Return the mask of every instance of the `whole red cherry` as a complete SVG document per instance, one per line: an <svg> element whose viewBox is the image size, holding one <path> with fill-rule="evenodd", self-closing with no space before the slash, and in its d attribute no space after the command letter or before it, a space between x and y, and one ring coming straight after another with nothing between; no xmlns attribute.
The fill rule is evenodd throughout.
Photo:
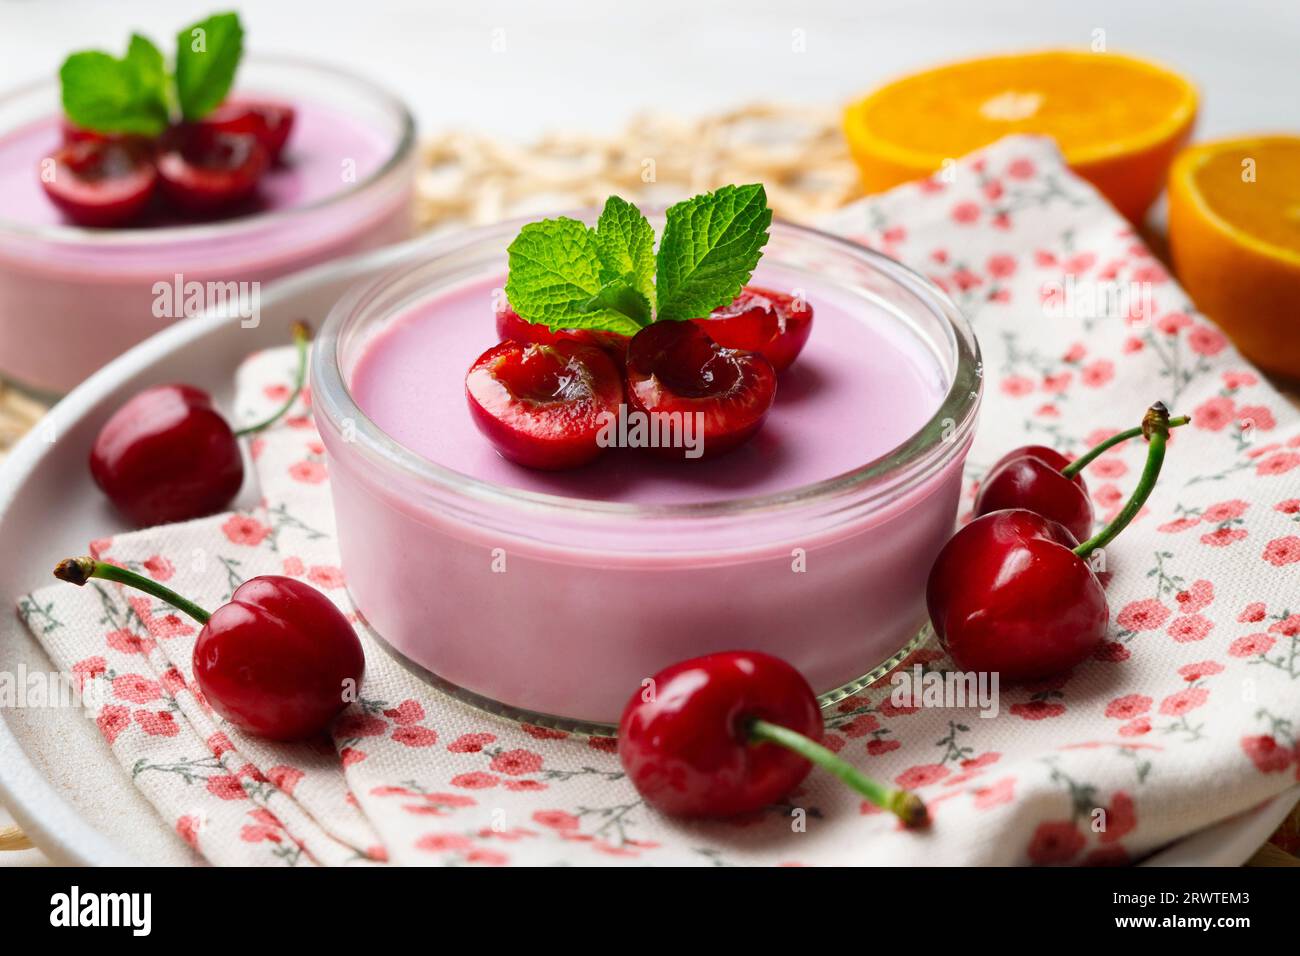
<svg viewBox="0 0 1300 956"><path fill-rule="evenodd" d="M57 578L80 586L94 578L122 583L168 602L201 625L192 656L194 677L209 706L233 725L252 734L279 741L299 740L320 734L357 694L364 671L364 651L354 630L340 610L319 591L291 577L257 576L236 588L230 601L211 614L163 585L134 572L87 557L64 560L53 571Z"/></svg>
<svg viewBox="0 0 1300 956"><path fill-rule="evenodd" d="M237 438L265 429L289 411L301 391L305 377L309 328L302 322L294 324L293 333L298 352L297 380L288 398L271 417L235 432L215 407L208 392L186 384L159 385L139 392L118 409L100 429L89 456L90 471L96 484L122 514L139 527L204 517L224 510L240 490L244 474L242 455Z"/></svg>
<svg viewBox="0 0 1300 956"><path fill-rule="evenodd" d="M85 134L80 138L64 145L43 161L40 173L41 184L50 200L72 221L82 226L103 227L121 226L138 217L148 205L156 189L158 176L146 147L137 141L102 138L95 134Z"/></svg>
<svg viewBox="0 0 1300 956"><path fill-rule="evenodd" d="M693 320L719 345L726 348L759 353L770 362L775 372L780 373L793 363L808 341L812 330L813 312L812 306L800 297L754 286L745 286L733 302L713 310L707 318Z"/></svg>
<svg viewBox="0 0 1300 956"><path fill-rule="evenodd" d="M720 347L697 323L686 321L658 321L644 328L634 336L628 350L626 372L629 406L652 417L657 415L700 416L700 458L717 457L745 443L760 429L774 400L777 386L776 374L770 362L760 354ZM682 448L660 447L655 451L670 458L684 458L688 455Z"/></svg>
<svg viewBox="0 0 1300 956"><path fill-rule="evenodd" d="M1035 445L1015 449L997 462L984 478L975 502L974 513L980 515L1011 508L1022 508L1052 519L1066 528L1078 544L1090 535L1095 519L1090 497L1082 476L1076 473L1069 477L1061 472L1071 462L1056 449Z"/></svg>
<svg viewBox="0 0 1300 956"><path fill-rule="evenodd" d="M242 486L244 471L241 450L234 433L207 393L187 384L155 386L138 393L112 415L99 432L90 455L90 471L96 483L123 515L140 527L197 518L223 511Z"/></svg>
<svg viewBox="0 0 1300 956"><path fill-rule="evenodd" d="M561 340L548 345L508 340L488 350L476 359L466 376L465 388L468 405L477 427L505 458L527 467L548 470L574 468L590 462L605 451L598 440L610 416L616 419L624 396L622 377L612 358L599 348Z"/></svg>
<svg viewBox="0 0 1300 956"><path fill-rule="evenodd" d="M912 794L877 784L818 743L824 725L815 695L802 675L786 662L761 652L732 650L679 662L655 674L628 702L619 724L618 754L629 779L647 803L668 814L689 817L723 817L751 812L786 797L807 775L814 762L832 771L856 790L913 826L926 822L925 806Z"/></svg>

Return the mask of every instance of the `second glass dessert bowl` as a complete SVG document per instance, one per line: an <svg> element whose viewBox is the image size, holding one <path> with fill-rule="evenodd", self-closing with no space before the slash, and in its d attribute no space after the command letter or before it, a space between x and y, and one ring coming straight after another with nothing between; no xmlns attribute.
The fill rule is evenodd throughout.
<svg viewBox="0 0 1300 956"><path fill-rule="evenodd" d="M505 281L507 247L522 223L511 221L418 248L406 262L336 305L318 339L311 362L314 405L328 460L343 569L356 607L389 651L437 686L479 707L526 722L589 733L610 733L627 699L651 674L676 661L726 649L760 650L789 660L830 704L878 679L919 643L925 628L924 584L933 559L952 532L981 390L978 347L969 325L942 291L894 261L819 231L776 222L753 283L805 297L817 315L806 351L781 380L767 426L750 445L714 460L665 463L644 450L614 449L598 463L563 474L533 472L503 461L475 431L462 393L465 369L495 339L493 310Z"/></svg>

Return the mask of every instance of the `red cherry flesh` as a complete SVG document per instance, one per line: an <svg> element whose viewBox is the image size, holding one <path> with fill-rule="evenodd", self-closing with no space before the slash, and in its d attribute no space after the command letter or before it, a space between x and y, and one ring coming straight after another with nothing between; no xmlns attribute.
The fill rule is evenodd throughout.
<svg viewBox="0 0 1300 956"><path fill-rule="evenodd" d="M702 458L717 456L742 445L759 430L773 402L777 386L776 373L768 360L761 355L721 347L694 322L662 321L649 325L634 336L629 346L626 370L629 406L652 416L660 414L702 415ZM686 457L682 448L657 448L658 452L674 458Z"/></svg>
<svg viewBox="0 0 1300 956"><path fill-rule="evenodd" d="M997 673L1006 681L1035 680L1066 671L1086 659L1106 636L1108 608L1104 591L1088 562L1072 551L1079 543L1068 530L1056 522L1027 510L1013 509L981 515L957 532L938 554L927 583L927 604L934 630L960 670Z"/></svg>
<svg viewBox="0 0 1300 956"><path fill-rule="evenodd" d="M204 215L225 209L251 196L271 163L268 152L254 135L229 133L199 124L183 124L168 131L162 138L156 163L162 190L176 208L193 215Z"/></svg>
<svg viewBox="0 0 1300 956"><path fill-rule="evenodd" d="M279 160L293 127L296 115L294 108L288 104L270 101L245 98L229 98L199 122L201 126L223 133L252 135L258 140L266 151L272 164Z"/></svg>
<svg viewBox="0 0 1300 956"><path fill-rule="evenodd" d="M244 473L241 452L234 433L206 392L186 384L151 387L134 396L112 415L99 432L91 452L90 467L95 482L122 514L140 527L201 517L223 511L239 491Z"/></svg>
<svg viewBox="0 0 1300 956"><path fill-rule="evenodd" d="M978 515L1014 508L1022 508L1056 521L1070 531L1077 543L1086 540L1092 532L1095 516L1086 485L1081 475L1066 477L1060 470L1070 463L1059 451L1043 446L1025 446L1008 453L991 468L981 485L975 504L974 513Z"/></svg>
<svg viewBox="0 0 1300 956"><path fill-rule="evenodd" d="M794 730L815 741L821 738L823 723L814 693L800 673L784 661L759 652L725 652L680 662L654 675L653 684L633 696L620 718L617 750L628 777L647 802L668 814L695 817L731 816L756 810L787 796L807 775L812 765L800 755L770 742L750 743L747 722L756 718Z"/></svg>
<svg viewBox="0 0 1300 956"><path fill-rule="evenodd" d="M244 582L234 591L231 601L217 609L200 631L193 652L193 674L205 698L217 713L241 729L277 741L300 740L322 732L347 703L346 692L358 690L364 671L364 656L360 640L342 612L318 590L293 578L263 575Z"/></svg>
<svg viewBox="0 0 1300 956"><path fill-rule="evenodd" d="M97 227L119 226L137 217L147 206L158 184L158 175L146 149L139 142L113 140L102 138L84 138L61 147L42 164L41 183L47 195L68 218L79 225Z"/></svg>
<svg viewBox="0 0 1300 956"><path fill-rule="evenodd" d="M562 341L570 341L579 344L600 347L619 357L626 352L629 337L612 332L581 329L564 329L552 330L543 324L529 322L521 317L508 306L502 306L496 309L496 330L500 341L511 340L522 343L555 344Z"/></svg>
<svg viewBox="0 0 1300 956"><path fill-rule="evenodd" d="M609 415L616 417L624 397L622 377L614 361L601 349L568 341L543 344L504 341L483 353L472 365L465 379L466 398L476 425L503 456L523 466L546 470L575 468L593 460L604 451L597 439Z"/></svg>
<svg viewBox="0 0 1300 956"><path fill-rule="evenodd" d="M806 301L787 294L753 286L746 286L732 303L714 310L707 318L693 320L721 347L760 353L770 362L776 372L781 373L793 363L809 339L813 321L813 309Z"/></svg>

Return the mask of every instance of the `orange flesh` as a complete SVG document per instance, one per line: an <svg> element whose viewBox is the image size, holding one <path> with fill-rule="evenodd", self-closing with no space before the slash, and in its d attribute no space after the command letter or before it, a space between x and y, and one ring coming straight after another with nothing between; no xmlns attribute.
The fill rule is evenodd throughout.
<svg viewBox="0 0 1300 956"><path fill-rule="evenodd" d="M1212 154L1194 172L1196 189L1209 210L1229 225L1261 241L1300 253L1300 140L1287 141L1258 142ZM1246 178L1249 160L1253 160L1253 182Z"/></svg>

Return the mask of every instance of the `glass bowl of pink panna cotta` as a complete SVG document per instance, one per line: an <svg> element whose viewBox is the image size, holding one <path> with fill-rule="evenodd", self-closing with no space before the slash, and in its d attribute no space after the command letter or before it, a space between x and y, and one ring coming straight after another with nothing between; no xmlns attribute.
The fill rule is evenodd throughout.
<svg viewBox="0 0 1300 956"><path fill-rule="evenodd" d="M801 356L780 376L774 404L761 431L744 446L717 458L672 462L643 449L612 448L591 465L565 472L534 471L509 462L477 431L466 403L463 378L474 359L497 342L494 315L506 279L508 247L522 220L472 231L422 247L379 279L352 292L333 309L314 347L311 374L317 423L326 449L344 575L358 611L386 649L421 677L461 700L509 718L564 730L611 734L628 700L658 670L683 659L725 650L759 650L789 660L829 706L881 678L926 636L925 582L934 557L954 530L964 462L973 435L982 382L978 346L967 320L939 289L899 263L830 234L777 222L751 284L799 295L815 310L811 336ZM595 225L595 212L568 214ZM659 231L663 213L646 213Z"/></svg>
<svg viewBox="0 0 1300 956"><path fill-rule="evenodd" d="M40 162L62 142L59 83L52 79L0 96L0 375L41 393L63 393L125 350L175 321L239 292L238 283L262 283L334 258L400 241L412 235L415 164L414 121L402 102L368 81L326 65L290 58L249 56L241 65L233 94L284 102L295 108L295 123L282 161L261 180L257 197L219 219L176 221L158 215L127 227L95 229L71 225L46 196L40 182ZM240 321L255 321L253 286L245 285L237 309ZM227 291L208 293L214 282Z"/></svg>

